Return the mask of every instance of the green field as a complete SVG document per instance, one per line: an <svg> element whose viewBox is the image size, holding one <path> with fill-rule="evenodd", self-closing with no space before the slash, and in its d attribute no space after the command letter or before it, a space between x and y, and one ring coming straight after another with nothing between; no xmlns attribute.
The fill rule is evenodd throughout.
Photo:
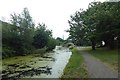
<svg viewBox="0 0 120 80"><path fill-rule="evenodd" d="M81 49L88 52L97 58L101 61L103 62L107 65L114 69L114 70L118 70L118 49L111 50L107 48L95 48L97 49L93 51L93 50L90 49L92 48L89 47Z"/></svg>
<svg viewBox="0 0 120 80"><path fill-rule="evenodd" d="M72 55L70 59L68 64L67 65L64 70L64 74L63 74L62 78L87 78L87 70L85 69L84 60L82 56L81 56L79 51L75 48L73 49L72 50Z"/></svg>

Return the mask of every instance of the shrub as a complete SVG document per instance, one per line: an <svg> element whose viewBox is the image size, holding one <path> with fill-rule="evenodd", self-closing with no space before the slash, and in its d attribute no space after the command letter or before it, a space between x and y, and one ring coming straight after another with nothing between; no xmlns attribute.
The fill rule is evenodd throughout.
<svg viewBox="0 0 120 80"><path fill-rule="evenodd" d="M51 38L50 37L47 45L48 48L47 51L50 51L54 49L56 45L57 44L55 39Z"/></svg>
<svg viewBox="0 0 120 80"><path fill-rule="evenodd" d="M44 48L38 49L33 52L36 54L42 54L42 55L46 52L47 48L45 46Z"/></svg>
<svg viewBox="0 0 120 80"><path fill-rule="evenodd" d="M2 52L2 57L3 59L9 57L11 57L15 55L15 52L12 48L8 47L3 47Z"/></svg>

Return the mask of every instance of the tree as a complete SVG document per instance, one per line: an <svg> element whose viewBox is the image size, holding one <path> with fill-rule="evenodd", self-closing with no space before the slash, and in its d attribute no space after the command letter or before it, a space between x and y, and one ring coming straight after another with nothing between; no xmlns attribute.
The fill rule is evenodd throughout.
<svg viewBox="0 0 120 80"><path fill-rule="evenodd" d="M86 36L86 25L84 25L82 19L83 21L82 17L84 14L84 12L80 11L81 12L77 11L76 10L75 14L70 16L71 18L72 19L68 21L69 25L70 25L70 29L66 31L70 33L70 35L69 39L71 39L74 44L81 46L87 45L90 44L86 42L88 42L88 38ZM88 44L85 44L86 43Z"/></svg>
<svg viewBox="0 0 120 80"><path fill-rule="evenodd" d="M30 16L29 12L27 8L24 8L23 12L22 13L17 15L18 14L13 13L15 14L11 14L11 23L16 26L14 30L14 32L15 30L20 38L20 40L15 41L21 44L20 47L18 44L19 50L17 50L17 53L19 51L19 54L29 53L32 51L28 51L32 49L32 45L31 47L33 41L34 31L34 26L35 26L31 16Z"/></svg>
<svg viewBox="0 0 120 80"><path fill-rule="evenodd" d="M38 24L38 25L36 28L35 25L29 12L27 8L24 8L23 12L20 14L15 14L17 13L11 14L11 25L10 23L2 22L2 37L3 35L2 39L3 47L2 45L3 49L2 52L3 58L5 57L9 57L17 55L24 55L32 53L36 48L37 50L35 51L39 51L43 50L43 52L46 51L46 48L43 47L48 47L48 50L53 50L51 49L55 48L56 44L56 40L52 37L52 30L47 29L45 24ZM43 48L44 49L39 49L39 48Z"/></svg>
<svg viewBox="0 0 120 80"><path fill-rule="evenodd" d="M47 44L47 50L50 51L54 49L57 43L57 40L51 37L50 36Z"/></svg>
<svg viewBox="0 0 120 80"><path fill-rule="evenodd" d="M102 2L104 3L98 2L91 2L87 10L84 11L80 11L82 10L76 12L75 14L71 16L71 20L69 22L70 26L70 30L67 32L70 32L70 39L71 37L73 41L79 43L77 42L84 43L80 41L84 40L86 37L87 41L89 39L91 41L92 45L92 49L95 50L95 47L96 43L101 43L103 41L105 42L106 46L110 48L110 49L114 48L114 44L115 40L113 39L117 38L118 43L119 41L120 20L119 22L120 15L120 11L119 6L120 8L120 2L113 2L115 3L107 2Z"/></svg>
<svg viewBox="0 0 120 80"><path fill-rule="evenodd" d="M33 45L37 48L42 48L46 46L48 42L49 38L49 35L50 37L52 32L50 32L50 31L46 29L46 25L44 24L38 24L38 25L35 32L34 40Z"/></svg>
<svg viewBox="0 0 120 80"><path fill-rule="evenodd" d="M120 15L118 11L120 10L118 7L119 7L120 7L120 6L119 6L120 2L113 3L109 2L105 2L103 3L93 3L94 5L87 10L91 10L87 12L91 15L88 16L90 19L88 22L90 22L92 18L93 21L94 19L94 22L90 25L94 24L94 28L95 30L94 34L96 35L96 40L99 41L105 41L106 46L110 48L111 49L115 47L114 42L114 38L118 36L117 32L118 33L117 29L118 30L120 30L118 27L119 25L119 18L118 20L119 15ZM90 16L92 15L92 17L89 17ZM90 13L91 11L91 14Z"/></svg>

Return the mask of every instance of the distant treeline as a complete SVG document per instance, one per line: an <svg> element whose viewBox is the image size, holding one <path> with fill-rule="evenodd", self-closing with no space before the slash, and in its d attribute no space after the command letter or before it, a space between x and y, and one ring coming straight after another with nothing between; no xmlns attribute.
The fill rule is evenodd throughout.
<svg viewBox="0 0 120 80"><path fill-rule="evenodd" d="M2 58L3 58L19 55L25 55L33 53L42 53L46 51L50 51L55 48L56 44L59 43L59 40L54 39L52 36L52 30L47 29L47 26L45 24L41 24L39 23L36 27L35 24L32 19L32 17L31 17L27 8L24 8L23 12L20 14L15 14L17 13L11 14L11 21L12 22L8 23L1 21L2 23Z"/></svg>
<svg viewBox="0 0 120 80"><path fill-rule="evenodd" d="M95 50L95 47L96 45L100 47L101 46L102 48L102 42L106 43L105 44L104 46L111 48L109 49L120 48L120 1L118 2L102 2L104 3L98 2L94 2L90 3L87 10L80 9L80 11L76 11L73 15L70 16L71 19L68 22L70 26L70 28L71 29L67 30L70 34L70 35L69 39L74 43L77 45L83 46L86 45L90 45L90 44L92 45L92 49Z"/></svg>

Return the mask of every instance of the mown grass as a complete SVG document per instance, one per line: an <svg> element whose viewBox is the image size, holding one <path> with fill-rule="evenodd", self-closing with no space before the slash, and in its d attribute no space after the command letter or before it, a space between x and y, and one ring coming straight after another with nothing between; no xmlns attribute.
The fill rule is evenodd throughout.
<svg viewBox="0 0 120 80"><path fill-rule="evenodd" d="M64 70L64 73L61 78L87 78L87 70L85 68L84 62L84 58L81 56L79 51L75 48L72 49L72 54L70 59L69 60L69 61Z"/></svg>
<svg viewBox="0 0 120 80"><path fill-rule="evenodd" d="M96 50L91 50L91 48L83 48L83 50L88 52L97 58L101 61L105 63L109 66L115 70L118 70L118 49L111 50L107 48L96 48Z"/></svg>

